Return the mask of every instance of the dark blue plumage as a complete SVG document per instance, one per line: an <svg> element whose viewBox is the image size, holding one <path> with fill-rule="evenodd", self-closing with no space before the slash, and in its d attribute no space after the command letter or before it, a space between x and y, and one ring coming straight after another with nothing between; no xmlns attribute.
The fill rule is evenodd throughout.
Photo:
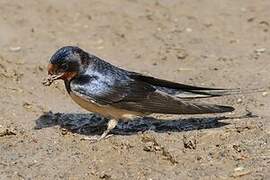
<svg viewBox="0 0 270 180"><path fill-rule="evenodd" d="M79 48L71 46L68 46L61 48L51 57L50 62L52 64L61 64L65 62L66 61L68 57L72 56L75 52L79 51Z"/></svg>
<svg viewBox="0 0 270 180"><path fill-rule="evenodd" d="M49 70L50 74L61 72L62 74L58 77L65 81L66 88L74 101L87 110L98 113L104 116L115 119L109 122L108 130L112 129L117 123L118 119L126 118L127 114L143 115L152 113L175 114L193 114L216 113L230 112L234 110L234 107L198 103L194 103L187 99L211 97L226 95L237 92L237 90L232 90L191 86L168 81L144 75L134 72L127 71L117 67L93 55L88 53L77 47L68 46L60 49L54 54L50 60Z"/></svg>

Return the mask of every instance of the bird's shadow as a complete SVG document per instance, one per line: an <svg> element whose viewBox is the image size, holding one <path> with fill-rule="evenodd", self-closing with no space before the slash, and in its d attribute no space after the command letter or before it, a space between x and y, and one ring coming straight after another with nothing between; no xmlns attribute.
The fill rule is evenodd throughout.
<svg viewBox="0 0 270 180"><path fill-rule="evenodd" d="M166 119L157 119L150 117L138 118L128 122L120 121L117 126L117 127L112 130L111 133L125 135L129 135L150 130L161 133L166 132L176 132L197 130L202 129L206 129L219 128L231 124L226 122L220 122L221 120L232 119L238 119L250 117L255 117L251 114L246 114L246 115L235 117L222 116L214 117L190 117L182 119L164 120ZM41 129L54 126L59 126L66 129L71 132L80 134L89 135L93 135L100 134L106 129L107 125L108 119L103 118L95 114L89 113L58 113L46 112L37 119L35 129Z"/></svg>

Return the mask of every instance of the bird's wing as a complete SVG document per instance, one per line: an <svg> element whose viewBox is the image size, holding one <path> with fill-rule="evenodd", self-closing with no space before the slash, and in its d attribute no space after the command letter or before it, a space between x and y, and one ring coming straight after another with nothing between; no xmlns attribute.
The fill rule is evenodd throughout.
<svg viewBox="0 0 270 180"><path fill-rule="evenodd" d="M101 78L87 78L87 77L83 80L77 79L72 81L70 86L72 92L88 101L94 101L99 104L106 105L110 105L118 108L136 112L149 113L179 114L196 114L213 113L217 113L228 112L233 111L233 107L204 104L194 103L186 101L183 101L180 99L159 91L154 88L149 84L142 81L137 80L127 79L117 82L112 83Z"/></svg>
<svg viewBox="0 0 270 180"><path fill-rule="evenodd" d="M148 95L147 98L143 99L139 101L131 102L133 101L121 101L114 104L114 106L121 108L123 108L127 110L141 112L156 113L171 114L198 114L215 113L219 113L230 112L234 110L234 108L229 106L224 106L216 105L201 103L195 103L190 101L186 101L182 99L174 97L158 90L156 90L156 91Z"/></svg>
<svg viewBox="0 0 270 180"><path fill-rule="evenodd" d="M135 72L130 72L129 75L131 78L145 82L150 84L156 88L157 89L161 91L180 98L200 98L215 97L220 96L237 94L254 92L254 90L246 91L244 92L239 89L233 89L213 88L194 86L183 84L173 82L148 76L143 75Z"/></svg>
<svg viewBox="0 0 270 180"><path fill-rule="evenodd" d="M138 101L142 99L146 99L149 94L155 91L155 88L148 84L143 82L130 79L124 77L120 80L115 79L111 78L96 77L86 76L82 76L72 81L71 80L70 88L72 92L86 99L94 101L102 105L112 105L118 102L124 101L129 102L133 102Z"/></svg>

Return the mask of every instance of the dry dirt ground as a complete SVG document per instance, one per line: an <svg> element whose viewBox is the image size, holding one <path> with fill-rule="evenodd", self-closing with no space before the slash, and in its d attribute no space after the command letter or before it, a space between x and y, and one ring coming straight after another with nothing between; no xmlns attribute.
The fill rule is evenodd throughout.
<svg viewBox="0 0 270 180"><path fill-rule="evenodd" d="M270 77L270 0L215 0L158 0L152 1L127 0L103 1L93 0L46 0L0 0L0 146L0 179L154 179L270 179L270 121L269 112L270 96L269 91ZM206 116L167 116L155 115L142 119L137 119L129 123L121 122L114 131L115 136L95 144L90 143L83 137L102 133L107 121L79 108L67 95L62 82L55 83L50 87L42 86L41 81L46 75L46 67L49 57L59 48L66 45L76 45L103 58L120 67L170 80L196 85L223 87L239 87L243 89L265 88L264 92L229 96L222 98L216 98L206 101L235 106L235 113Z"/></svg>

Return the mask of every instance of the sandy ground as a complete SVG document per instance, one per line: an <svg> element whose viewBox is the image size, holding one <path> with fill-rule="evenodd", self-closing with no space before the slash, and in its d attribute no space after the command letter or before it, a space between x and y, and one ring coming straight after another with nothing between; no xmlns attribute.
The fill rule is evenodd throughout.
<svg viewBox="0 0 270 180"><path fill-rule="evenodd" d="M80 0L57 0L30 0L26 1L16 0L0 0L0 146L0 179L154 179L270 179L270 119L269 115L270 55L270 0L239 0L235 1L217 0L158 0L154 1L122 0L109 1ZM76 45L103 58L120 67L170 80L196 85L250 89L264 87L266 92L230 96L208 100L212 102L234 106L237 110L231 114L204 116L176 116L156 115L126 123L122 122L113 132L115 136L95 144L90 143L83 137L99 134L105 129L106 120L88 113L72 102L66 93L62 81L48 87L41 86L41 81L46 75L46 66L49 58L57 49L66 45Z"/></svg>

